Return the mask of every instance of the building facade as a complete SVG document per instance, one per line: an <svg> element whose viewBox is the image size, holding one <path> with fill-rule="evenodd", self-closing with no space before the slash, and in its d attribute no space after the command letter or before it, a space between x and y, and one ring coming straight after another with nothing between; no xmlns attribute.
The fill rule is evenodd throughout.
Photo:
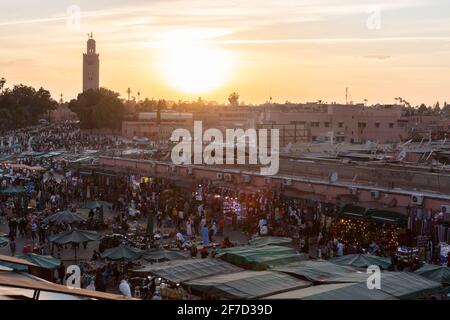
<svg viewBox="0 0 450 320"><path fill-rule="evenodd" d="M158 116L158 112L145 112L138 114L138 119L133 121L126 121L122 122L122 136L129 138L139 137L140 138L147 138L153 141L165 141L169 140L174 130L179 128L183 128L192 131L193 125L193 119L192 114L188 113L168 112L161 112Z"/></svg>
<svg viewBox="0 0 450 320"><path fill-rule="evenodd" d="M263 124L291 124L304 125L304 129L309 130L310 141L329 141L335 143L343 142L356 143L363 143L370 140L375 142L382 143L398 142L408 137L408 119L402 116L402 110L401 106L393 105L388 105L368 107L361 105L352 105L330 104L307 103L307 104L288 106L265 107L261 122Z"/></svg>

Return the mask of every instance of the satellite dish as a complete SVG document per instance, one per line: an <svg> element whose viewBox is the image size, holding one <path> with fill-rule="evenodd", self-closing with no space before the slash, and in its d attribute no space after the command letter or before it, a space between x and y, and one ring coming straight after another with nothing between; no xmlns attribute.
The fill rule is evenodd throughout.
<svg viewBox="0 0 450 320"><path fill-rule="evenodd" d="M286 153L291 153L293 145L292 142L290 142L286 145L285 150Z"/></svg>
<svg viewBox="0 0 450 320"><path fill-rule="evenodd" d="M334 183L338 181L338 173L336 172L332 172L331 177L330 175L330 180L333 184Z"/></svg>
<svg viewBox="0 0 450 320"><path fill-rule="evenodd" d="M398 157L399 160L402 161L405 159L406 155L407 154L405 150L403 149L400 153Z"/></svg>

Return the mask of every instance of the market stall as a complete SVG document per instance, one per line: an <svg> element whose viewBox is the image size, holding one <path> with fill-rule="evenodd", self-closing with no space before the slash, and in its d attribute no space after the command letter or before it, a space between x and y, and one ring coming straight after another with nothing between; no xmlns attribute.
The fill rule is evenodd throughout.
<svg viewBox="0 0 450 320"><path fill-rule="evenodd" d="M415 273L426 278L434 281L439 282L445 285L450 285L450 267L428 264L426 263L420 268L415 271Z"/></svg>
<svg viewBox="0 0 450 320"><path fill-rule="evenodd" d="M391 264L391 258L382 257L368 254L349 254L343 256L330 259L330 262L335 264L354 267L359 268L366 268L372 265L376 265L383 269L388 269Z"/></svg>
<svg viewBox="0 0 450 320"><path fill-rule="evenodd" d="M293 246L293 239L288 237L277 237L267 236L265 237L260 237L253 239L249 241L249 245L253 246L257 246L257 247L270 245L283 246L289 247Z"/></svg>
<svg viewBox="0 0 450 320"><path fill-rule="evenodd" d="M133 272L138 273L150 274L167 280L173 283L182 283L187 281L218 274L224 274L242 271L242 269L231 264L217 259L189 259L185 260L175 260L167 262L151 264L133 270Z"/></svg>
<svg viewBox="0 0 450 320"><path fill-rule="evenodd" d="M120 245L117 247L111 248L104 251L101 255L101 257L108 260L121 261L133 261L138 259L142 256L143 252L142 250L124 245Z"/></svg>
<svg viewBox="0 0 450 320"><path fill-rule="evenodd" d="M286 274L270 271L243 271L235 273L217 275L189 281L185 283L192 293L206 298L219 299L256 299L273 294L306 287L310 286L311 282L299 280Z"/></svg>
<svg viewBox="0 0 450 320"><path fill-rule="evenodd" d="M254 270L266 270L272 267L308 259L307 257L298 253L295 249L282 246L268 245L260 247L250 246L236 247L220 250L216 257L228 262L247 269Z"/></svg>
<svg viewBox="0 0 450 320"><path fill-rule="evenodd" d="M43 222L47 224L51 222L57 224L61 224L65 223L69 224L76 223L84 222L87 220L84 218L76 212L73 212L69 210L66 210L64 211L57 212L43 219Z"/></svg>
<svg viewBox="0 0 450 320"><path fill-rule="evenodd" d="M308 260L273 268L271 270L277 271L289 274L299 278L313 282L317 284L338 283L347 283L366 282L367 278L367 274L352 267L334 264L324 260Z"/></svg>
<svg viewBox="0 0 450 320"><path fill-rule="evenodd" d="M146 250L143 254L143 259L147 261L148 262L155 263L174 260L187 259L189 258L189 252L187 251L175 250L169 250L157 248L158 249L150 249Z"/></svg>
<svg viewBox="0 0 450 320"><path fill-rule="evenodd" d="M366 282L352 283L344 283L326 284L309 287L304 289L294 290L283 293L265 297L265 299L290 299L313 300L397 300L399 299L404 300L425 298L437 293L440 291L440 284L436 282L423 278L415 274L406 272L383 272L382 285L380 289L374 290L368 289Z"/></svg>

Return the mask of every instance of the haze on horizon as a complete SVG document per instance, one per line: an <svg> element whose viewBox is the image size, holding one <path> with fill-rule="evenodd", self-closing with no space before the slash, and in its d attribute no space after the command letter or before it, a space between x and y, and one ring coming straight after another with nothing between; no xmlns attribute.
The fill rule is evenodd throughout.
<svg viewBox="0 0 450 320"><path fill-rule="evenodd" d="M345 102L345 87L350 87L350 100L361 103L365 98L370 103L394 103L394 97L402 97L413 105L449 101L448 86L450 82L450 2L445 0L252 0L245 1L231 0L132 0L128 1L46 0L38 2L31 0L17 0L0 2L0 75L7 79L7 87L20 83L48 89L56 99L62 92L66 100L73 98L81 91L82 77L82 54L86 49L87 33L93 32L100 58L100 84L125 96L126 88L131 87L135 96L139 90L142 97L190 100L200 96L204 99L224 102L230 92L238 91L242 101L250 103L263 103L272 96L275 102L294 101L328 101ZM73 8L81 9L78 21Z"/></svg>

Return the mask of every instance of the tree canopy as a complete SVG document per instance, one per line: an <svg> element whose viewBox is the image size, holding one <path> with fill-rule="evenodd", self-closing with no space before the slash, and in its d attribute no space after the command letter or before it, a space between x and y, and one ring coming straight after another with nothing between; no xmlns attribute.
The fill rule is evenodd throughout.
<svg viewBox="0 0 450 320"><path fill-rule="evenodd" d="M119 94L110 90L103 88L98 89L91 89L79 94L76 99L72 100L69 104L69 108L75 113L76 113L80 121L80 129L92 129L107 128L116 129L120 128L125 115L125 108L122 102L119 98Z"/></svg>
<svg viewBox="0 0 450 320"><path fill-rule="evenodd" d="M4 131L16 129L37 124L40 119L46 116L49 111L55 109L58 103L52 99L49 91L42 88L38 90L32 87L23 85L15 85L12 89L5 89L0 95L0 131Z"/></svg>
<svg viewBox="0 0 450 320"><path fill-rule="evenodd" d="M228 100L231 106L235 107L239 106L239 94L235 92L234 92L229 95Z"/></svg>

